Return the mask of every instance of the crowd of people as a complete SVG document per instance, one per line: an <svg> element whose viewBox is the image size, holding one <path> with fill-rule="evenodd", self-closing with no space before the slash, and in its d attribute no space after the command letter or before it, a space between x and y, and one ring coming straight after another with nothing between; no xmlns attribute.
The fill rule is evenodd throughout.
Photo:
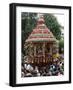
<svg viewBox="0 0 73 90"><path fill-rule="evenodd" d="M50 64L45 65L47 66L41 66L43 67L37 66L34 67L30 64L28 64L22 63L21 73L21 77L31 77L44 76L53 76L64 75L64 56L62 55L60 55L59 58L54 59L52 63Z"/></svg>

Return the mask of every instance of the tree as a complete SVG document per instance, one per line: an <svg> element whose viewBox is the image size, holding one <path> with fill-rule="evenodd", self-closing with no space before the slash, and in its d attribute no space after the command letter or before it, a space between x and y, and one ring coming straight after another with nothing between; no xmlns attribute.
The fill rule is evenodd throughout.
<svg viewBox="0 0 73 90"><path fill-rule="evenodd" d="M36 24L36 20L35 16L36 18L36 13L22 13L22 25L21 23L22 27L22 39L26 40L28 37L28 36L31 32L35 26Z"/></svg>
<svg viewBox="0 0 73 90"><path fill-rule="evenodd" d="M58 23L57 18L52 14L44 14L45 23L50 30L50 32L51 30L54 36L55 36L57 40L60 40L61 38L61 30L62 26Z"/></svg>
<svg viewBox="0 0 73 90"><path fill-rule="evenodd" d="M22 13L21 16L22 17L21 20L22 18L21 22L22 36L22 52L25 53L24 48L23 50L25 41L27 39L29 35L32 31L33 29L36 25L37 17L36 19L37 15L36 13Z"/></svg>
<svg viewBox="0 0 73 90"><path fill-rule="evenodd" d="M60 39L59 44L59 51L60 53L64 53L64 39Z"/></svg>

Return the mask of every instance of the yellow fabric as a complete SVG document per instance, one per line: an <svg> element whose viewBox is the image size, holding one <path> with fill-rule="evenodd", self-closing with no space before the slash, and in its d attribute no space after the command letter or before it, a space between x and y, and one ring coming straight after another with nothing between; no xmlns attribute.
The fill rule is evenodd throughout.
<svg viewBox="0 0 73 90"><path fill-rule="evenodd" d="M59 56L58 52L57 54L54 54L53 57L54 58L60 57Z"/></svg>

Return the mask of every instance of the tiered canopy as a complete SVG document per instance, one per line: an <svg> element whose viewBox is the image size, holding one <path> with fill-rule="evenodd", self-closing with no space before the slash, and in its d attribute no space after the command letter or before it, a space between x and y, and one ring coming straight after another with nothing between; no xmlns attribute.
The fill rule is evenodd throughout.
<svg viewBox="0 0 73 90"><path fill-rule="evenodd" d="M49 30L45 24L44 17L42 16L38 19L36 27L35 26L35 30L34 28L33 30L26 41L24 42L42 42L40 41L48 42L52 42L56 41L56 39L53 35L51 31Z"/></svg>

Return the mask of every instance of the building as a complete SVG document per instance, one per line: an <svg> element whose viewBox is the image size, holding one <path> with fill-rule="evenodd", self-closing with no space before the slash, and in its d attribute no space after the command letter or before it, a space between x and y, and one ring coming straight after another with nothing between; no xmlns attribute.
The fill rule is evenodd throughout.
<svg viewBox="0 0 73 90"><path fill-rule="evenodd" d="M48 63L53 62L53 57L52 57L54 53L57 53L58 42L57 41L53 34L47 27L45 24L45 21L43 16L41 16L37 21L37 25L36 26L28 37L28 39L26 39L24 47L25 48L28 50L28 54L27 55L28 59L27 59L26 63L29 63L36 66L36 65L40 66L50 64ZM26 48L30 47L29 48L29 49Z"/></svg>

